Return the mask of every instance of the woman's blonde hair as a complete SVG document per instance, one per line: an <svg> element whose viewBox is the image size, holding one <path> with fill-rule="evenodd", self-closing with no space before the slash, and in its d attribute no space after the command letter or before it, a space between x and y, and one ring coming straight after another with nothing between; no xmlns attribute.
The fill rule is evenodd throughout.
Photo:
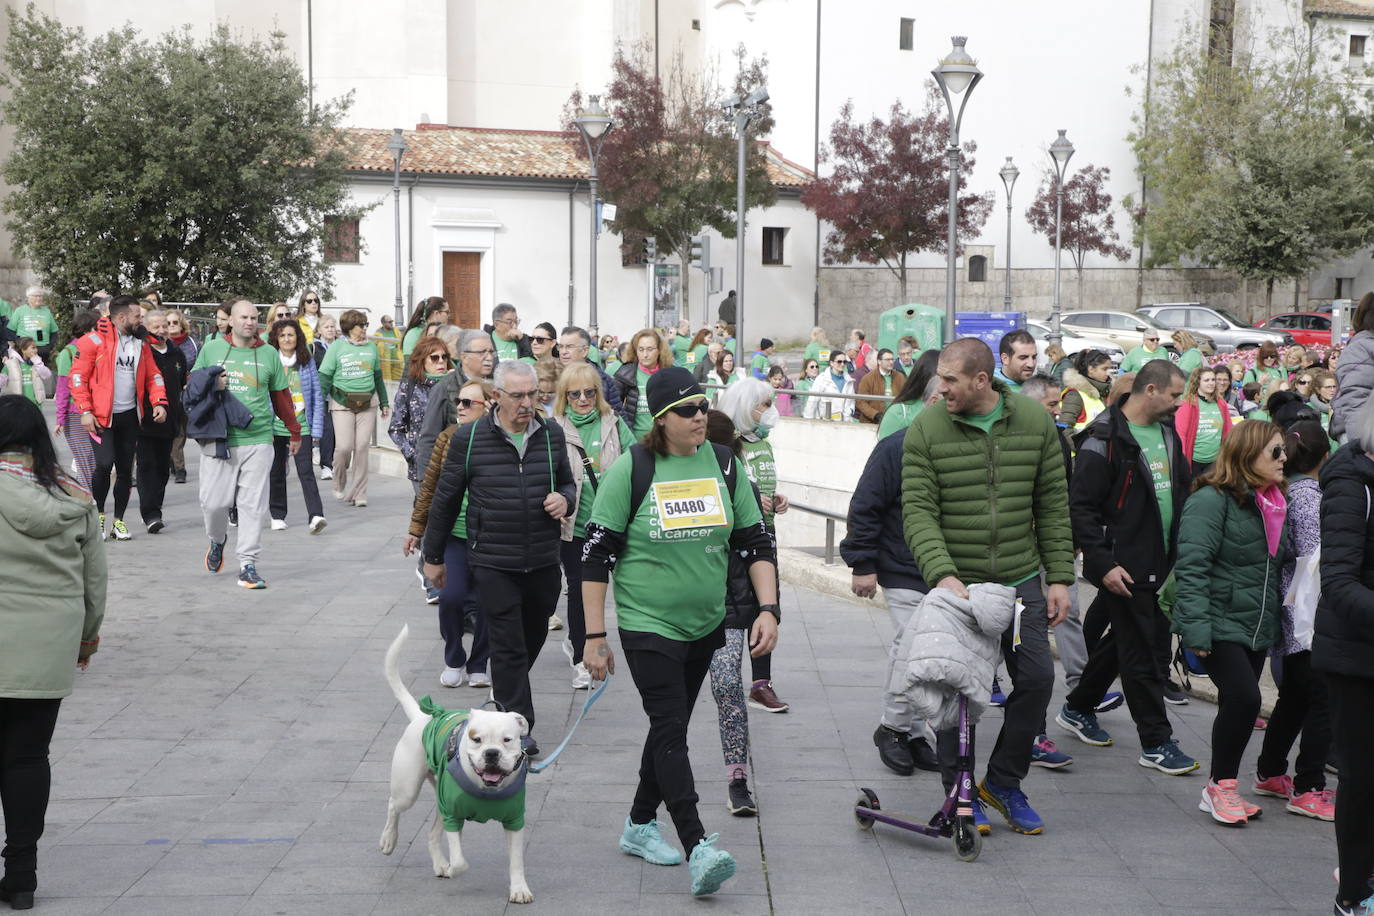
<svg viewBox="0 0 1374 916"><path fill-rule="evenodd" d="M1188 379L1182 399L1186 403L1194 404L1198 402L1200 382L1201 377L1205 374L1215 374L1218 370L1211 366L1204 364L1193 370ZM1220 400L1216 397L1214 391L1214 400Z"/></svg>
<svg viewBox="0 0 1374 916"><path fill-rule="evenodd" d="M628 344L629 350L628 359L622 358L623 364L632 361L638 363L638 351L639 341L646 336L654 339L658 347L657 365L660 369L669 367L673 365L673 354L671 348L666 344L657 330L653 329L644 329L635 333Z"/></svg>
<svg viewBox="0 0 1374 916"><path fill-rule="evenodd" d="M1056 363L1066 358L1067 355L1061 345L1052 343L1045 349L1045 357L1052 363Z"/></svg>
<svg viewBox="0 0 1374 916"><path fill-rule="evenodd" d="M1303 358L1306 354L1306 349L1301 345L1294 344L1290 346L1284 351L1282 363L1285 367L1290 366L1300 369Z"/></svg>
<svg viewBox="0 0 1374 916"><path fill-rule="evenodd" d="M1185 330L1176 330L1172 332L1172 341L1178 353L1182 353L1199 346L1198 341L1191 333Z"/></svg>
<svg viewBox="0 0 1374 916"><path fill-rule="evenodd" d="M558 378L553 410L556 417L565 416L568 410L568 390L596 389L596 411L603 415L610 413L611 409L605 398L599 373L592 364L584 361L569 365Z"/></svg>
<svg viewBox="0 0 1374 916"><path fill-rule="evenodd" d="M1269 481L1255 473L1254 465L1272 439L1277 437L1282 445L1283 435L1281 428L1272 422L1254 419L1248 419L1235 425L1223 441L1215 463L1211 469L1194 481L1193 489L1197 490L1204 486L1212 486L1232 496L1243 506L1252 492L1268 485ZM1278 485L1286 494L1286 482Z"/></svg>

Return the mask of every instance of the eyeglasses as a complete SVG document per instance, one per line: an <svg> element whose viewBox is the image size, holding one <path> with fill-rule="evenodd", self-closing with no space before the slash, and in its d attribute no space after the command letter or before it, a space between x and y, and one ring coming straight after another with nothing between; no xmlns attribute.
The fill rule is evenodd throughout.
<svg viewBox="0 0 1374 916"><path fill-rule="evenodd" d="M463 350L462 353L466 354L488 356L494 356L496 350L492 349L481 349L477 350Z"/></svg>
<svg viewBox="0 0 1374 916"><path fill-rule="evenodd" d="M498 389L504 395L514 401L520 402L527 401L532 401L538 397L540 393L537 389L532 391L514 392Z"/></svg>
<svg viewBox="0 0 1374 916"><path fill-rule="evenodd" d="M468 398L460 398L457 402L460 408L465 410L470 409L474 406L483 406L484 402L481 400L476 400Z"/></svg>
<svg viewBox="0 0 1374 916"><path fill-rule="evenodd" d="M517 326L521 323L518 318L507 317L507 318L498 319L495 323L512 326Z"/></svg>
<svg viewBox="0 0 1374 916"><path fill-rule="evenodd" d="M1278 445L1270 450L1270 456L1272 460L1277 460L1286 455L1286 448L1282 445Z"/></svg>
<svg viewBox="0 0 1374 916"><path fill-rule="evenodd" d="M639 355L654 355L658 353L658 346L642 346L636 348L636 353Z"/></svg>
<svg viewBox="0 0 1374 916"><path fill-rule="evenodd" d="M667 409L671 412L681 417L688 419L695 418L698 414L704 415L709 411L710 405L708 401L704 400L692 403L676 405Z"/></svg>
<svg viewBox="0 0 1374 916"><path fill-rule="evenodd" d="M569 390L566 396L571 400L595 400L598 392L597 387L577 390Z"/></svg>
<svg viewBox="0 0 1374 916"><path fill-rule="evenodd" d="M1147 337L1143 339L1147 342L1157 342L1161 339L1157 337Z"/></svg>
<svg viewBox="0 0 1374 916"><path fill-rule="evenodd" d="M308 298L303 300L304 303L309 304L319 304L320 300L316 298Z"/></svg>
<svg viewBox="0 0 1374 916"><path fill-rule="evenodd" d="M538 335L530 335L531 341L542 343L551 343L555 340L553 337Z"/></svg>

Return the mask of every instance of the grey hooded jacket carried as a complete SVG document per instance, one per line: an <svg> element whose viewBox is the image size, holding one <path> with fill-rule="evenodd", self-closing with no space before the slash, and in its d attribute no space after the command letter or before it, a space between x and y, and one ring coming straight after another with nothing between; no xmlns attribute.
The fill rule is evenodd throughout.
<svg viewBox="0 0 1374 916"><path fill-rule="evenodd" d="M976 722L986 710L1000 649L1000 636L1011 626L1015 613L1015 588L992 583L969 585L969 599L962 599L948 589L936 588L928 592L901 632L899 651L906 664L895 669L889 691L908 695L916 718L927 722L935 730L954 727L958 722L958 697L968 697L969 722Z"/></svg>
<svg viewBox="0 0 1374 916"><path fill-rule="evenodd" d="M1338 384L1338 393L1332 404L1329 433L1332 438L1339 441L1344 433L1346 424L1374 390L1374 332L1360 331L1354 335L1342 350L1336 372Z"/></svg>

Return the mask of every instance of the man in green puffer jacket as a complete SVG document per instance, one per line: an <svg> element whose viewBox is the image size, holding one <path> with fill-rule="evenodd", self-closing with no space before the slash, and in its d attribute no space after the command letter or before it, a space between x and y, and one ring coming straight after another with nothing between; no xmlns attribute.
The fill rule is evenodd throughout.
<svg viewBox="0 0 1374 916"><path fill-rule="evenodd" d="M994 377L993 354L984 342L961 338L942 351L937 369L944 406L928 408L910 425L904 441L902 492L905 539L926 581L967 598L967 583L996 583L1015 587L1023 612L1002 637L1003 655L1015 686L1004 708L1004 724L988 761L986 777L980 785L980 798L1000 812L1017 833L1040 834L1045 826L1019 789L1053 689L1054 668L1048 645L1048 627L1062 621L1070 610L1068 587L1075 579L1064 460L1056 426L1041 405L1013 393ZM951 730L937 735L944 781L950 787L956 776L957 734ZM1042 591L1040 576L1043 567L1048 588Z"/></svg>

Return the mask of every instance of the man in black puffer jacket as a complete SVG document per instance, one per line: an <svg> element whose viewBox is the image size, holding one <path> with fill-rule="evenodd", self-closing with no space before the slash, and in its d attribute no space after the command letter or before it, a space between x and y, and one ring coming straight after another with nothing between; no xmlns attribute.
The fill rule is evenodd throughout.
<svg viewBox="0 0 1374 916"><path fill-rule="evenodd" d="M931 771L940 769L935 753L925 736L925 724L916 719L907 696L888 690L894 667L900 663L897 656L902 630L929 590L906 543L903 532L901 496L901 466L905 429L881 439L873 450L853 494L848 511L847 533L840 545L841 556L853 572L851 590L860 597L872 598L880 584L896 631L889 655L880 722L873 738L883 764L901 775L911 775L916 768Z"/></svg>
<svg viewBox="0 0 1374 916"><path fill-rule="evenodd" d="M1321 595L1317 606L1312 651L1312 667L1325 673L1329 699L1333 745L1341 776L1336 801L1335 827L1340 873L1337 912L1360 912L1356 905L1370 895L1366 880L1374 866L1374 773L1367 762L1374 747L1374 731L1369 726L1369 710L1374 707L1374 520L1374 461L1371 456L1374 440L1374 399L1370 399L1347 421L1346 432L1351 441L1336 451L1321 470Z"/></svg>
<svg viewBox="0 0 1374 916"><path fill-rule="evenodd" d="M494 378L497 395L497 409L455 433L432 500L422 548L425 576L442 588L444 548L466 498L466 533L469 546L469 560L488 620L494 698L508 711L519 712L533 728L535 719L528 674L547 636L547 626L560 594L560 523L575 501L575 489L562 429L537 417L538 382L532 366L521 361L499 363ZM529 754L538 753L532 737L526 739Z"/></svg>

